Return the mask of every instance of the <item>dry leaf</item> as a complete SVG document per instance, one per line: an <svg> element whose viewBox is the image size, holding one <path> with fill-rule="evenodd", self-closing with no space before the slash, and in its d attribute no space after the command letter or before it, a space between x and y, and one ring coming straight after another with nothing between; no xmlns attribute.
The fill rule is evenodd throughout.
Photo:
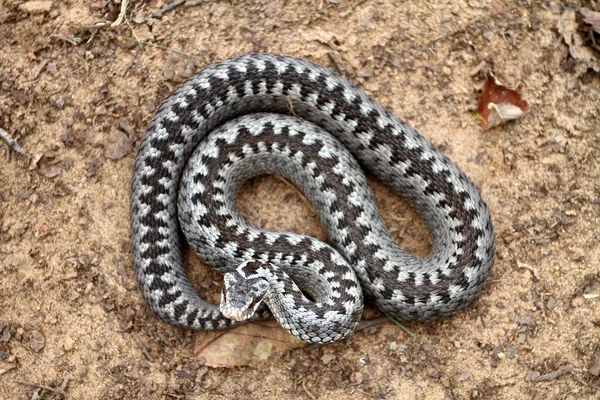
<svg viewBox="0 0 600 400"><path fill-rule="evenodd" d="M228 368L251 365L267 360L274 355L281 354L289 350L306 346L304 342L291 335L274 320L248 323L226 331L205 331L197 334L194 352L194 357L199 358L204 357L206 366L213 367L223 367Z"/></svg>
<svg viewBox="0 0 600 400"><path fill-rule="evenodd" d="M557 24L557 29L562 36L569 49L569 54L576 62L574 67L575 77L579 76L591 69L597 72L600 72L600 61L596 56L593 49L585 45L584 40L578 31L578 25L576 19L576 12L572 10L566 10L561 16Z"/></svg>
<svg viewBox="0 0 600 400"><path fill-rule="evenodd" d="M490 129L507 121L517 119L525 113L529 111L529 107L526 101L515 91L507 88L499 83L493 75L489 75L485 83L479 99L476 117L480 122L480 126L485 130Z"/></svg>
<svg viewBox="0 0 600 400"><path fill-rule="evenodd" d="M583 17L583 22L587 24L591 25L591 27L595 32L600 33L600 13L598 12L593 11L587 8L583 7L579 11Z"/></svg>

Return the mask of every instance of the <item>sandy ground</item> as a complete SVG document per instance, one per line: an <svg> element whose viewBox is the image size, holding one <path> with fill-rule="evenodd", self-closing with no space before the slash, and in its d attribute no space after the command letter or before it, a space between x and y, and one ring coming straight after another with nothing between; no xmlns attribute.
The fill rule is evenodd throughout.
<svg viewBox="0 0 600 400"><path fill-rule="evenodd" d="M16 139L28 155L0 159L0 399L191 399L195 398L412 399L600 399L600 297L599 205L600 201L600 78L592 71L576 77L569 67L567 47L556 28L567 2L549 1L474 1L367 0L269 1L208 1L193 7L180 7L155 20L150 15L165 5L157 1L130 3L127 22L117 28L95 24L116 19L120 5L110 1L88 0L22 2L7 0L0 4L0 126ZM358 332L350 339L334 345L291 350L255 366L230 369L207 369L193 354L196 333L165 325L150 312L137 288L130 255L129 188L135 151L154 109L186 76L216 61L245 52L277 52L303 57L332 68L339 68L348 79L409 122L462 167L480 188L492 212L498 243L496 263L487 287L474 305L451 318L428 324L407 324L414 338L390 321ZM291 230L326 239L314 213L294 189L273 177L250 180L239 197L240 207L251 222L270 229ZM488 70L522 94L533 109L524 118L483 133L473 118L480 88ZM428 252L429 235L424 224L406 204L382 184L371 180L377 201L390 228L402 246L420 256ZM193 267L193 280L214 298L218 293L218 276ZM132 37L164 46L143 48Z"/></svg>

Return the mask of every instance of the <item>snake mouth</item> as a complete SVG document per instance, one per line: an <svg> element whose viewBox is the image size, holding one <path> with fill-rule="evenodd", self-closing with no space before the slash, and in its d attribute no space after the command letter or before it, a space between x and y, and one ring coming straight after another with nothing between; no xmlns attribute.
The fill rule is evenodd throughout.
<svg viewBox="0 0 600 400"><path fill-rule="evenodd" d="M223 315L227 318L236 321L244 321L249 319L254 315L254 309L255 301L253 300L249 303L247 307L237 307L231 306L226 300L225 296L220 305L220 310Z"/></svg>

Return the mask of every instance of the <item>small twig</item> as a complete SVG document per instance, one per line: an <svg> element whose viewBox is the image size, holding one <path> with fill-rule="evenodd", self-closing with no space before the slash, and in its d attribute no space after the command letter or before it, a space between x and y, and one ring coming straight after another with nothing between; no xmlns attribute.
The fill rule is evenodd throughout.
<svg viewBox="0 0 600 400"><path fill-rule="evenodd" d="M519 268L526 269L530 271L535 280L535 281L539 281L539 278L537 269L527 264L519 262L517 262L517 267Z"/></svg>
<svg viewBox="0 0 600 400"><path fill-rule="evenodd" d="M316 397L310 392L306 386L305 380L303 378L302 383L302 387L305 392L312 400L316 400Z"/></svg>
<svg viewBox="0 0 600 400"><path fill-rule="evenodd" d="M135 334L132 335L135 341L140 348L145 358L150 362L154 362L154 361L148 350L139 337Z"/></svg>
<svg viewBox="0 0 600 400"><path fill-rule="evenodd" d="M137 58L138 53L135 51L133 51L133 55L131 60L125 68L123 72L122 71L122 76L125 76L130 69L135 63Z"/></svg>
<svg viewBox="0 0 600 400"><path fill-rule="evenodd" d="M530 26L531 30L535 31L539 29L540 21L539 16L538 16L535 4L535 0L531 0L530 9Z"/></svg>
<svg viewBox="0 0 600 400"><path fill-rule="evenodd" d="M1 376L12 370L17 368L16 364L12 364L3 370L0 371L0 376Z"/></svg>
<svg viewBox="0 0 600 400"><path fill-rule="evenodd" d="M378 395L367 392L357 387L356 387L351 390L356 391L366 396L374 398L380 398L380 396Z"/></svg>
<svg viewBox="0 0 600 400"><path fill-rule="evenodd" d="M67 375L63 381L63 382L60 387L60 390L65 391L69 383L72 379L72 377L69 373L69 375Z"/></svg>
<svg viewBox="0 0 600 400"><path fill-rule="evenodd" d="M145 52L142 44L140 40L135 32L135 31L128 20L126 20L127 23L129 27L130 28L133 35L138 44L139 45L142 52L145 56Z"/></svg>
<svg viewBox="0 0 600 400"><path fill-rule="evenodd" d="M40 75L44 69L45 69L49 62L49 60L45 60L43 61L42 61L31 78L30 81L33 81L37 79Z"/></svg>
<svg viewBox="0 0 600 400"><path fill-rule="evenodd" d="M126 17L126 11L128 4L129 0L122 0L121 5L120 12L117 19L111 25L111 27L116 27L121 25L125 19Z"/></svg>
<svg viewBox="0 0 600 400"><path fill-rule="evenodd" d="M341 76L344 76L339 63L334 53L332 52L328 52L327 54L329 58L333 65L335 72Z"/></svg>
<svg viewBox="0 0 600 400"><path fill-rule="evenodd" d="M7 143L6 158L7 161L10 161L10 151L13 150L18 153L22 155L26 155L23 149L17 144L15 140L11 138L7 132L4 129L0 128L0 138L6 142Z"/></svg>
<svg viewBox="0 0 600 400"><path fill-rule="evenodd" d="M33 383L22 381L14 381L14 383L21 384L27 386L38 388L54 392L59 394L65 397L67 397L67 393L59 389L54 388L49 386L42 385L37 383Z"/></svg>
<svg viewBox="0 0 600 400"><path fill-rule="evenodd" d="M64 41L72 45L77 45L81 43L82 39L78 37L70 36L66 36L58 34L50 34L49 37L57 40Z"/></svg>
<svg viewBox="0 0 600 400"><path fill-rule="evenodd" d="M153 13L151 15L152 18L162 18L163 15L168 12L179 6L184 4L187 0L177 0L172 3Z"/></svg>
<svg viewBox="0 0 600 400"><path fill-rule="evenodd" d="M388 318L402 329L413 338L417 336L401 324L394 319L390 317L388 317Z"/></svg>
<svg viewBox="0 0 600 400"><path fill-rule="evenodd" d="M293 99L291 95L288 95L288 110L291 115L296 116L298 115L295 112L293 103Z"/></svg>
<svg viewBox="0 0 600 400"><path fill-rule="evenodd" d="M285 178L279 175L273 175L275 179L276 179L284 183L297 192L304 202L308 205L310 209L314 212L314 208L312 204L302 191L299 190L293 183L289 181Z"/></svg>
<svg viewBox="0 0 600 400"><path fill-rule="evenodd" d="M384 318L379 318L368 320L364 320L360 321L355 331L356 332L378 325L385 322L389 321L389 318L383 317Z"/></svg>
<svg viewBox="0 0 600 400"><path fill-rule="evenodd" d="M573 371L575 369L570 365L565 365L560 367L558 368L560 369L537 377L533 380L538 382L541 381L548 381L553 380L565 374Z"/></svg>
<svg viewBox="0 0 600 400"><path fill-rule="evenodd" d="M177 49L170 48L166 46L154 43L144 40L139 40L135 38L121 35L115 35L99 34L99 36L110 38L113 36L118 37L125 40L132 41L136 42L142 46L146 46L158 48L188 57L194 58L199 60L203 60L201 57L190 53L187 53Z"/></svg>
<svg viewBox="0 0 600 400"><path fill-rule="evenodd" d="M202 4L205 1L203 0L187 0L185 4L186 7L190 7Z"/></svg>

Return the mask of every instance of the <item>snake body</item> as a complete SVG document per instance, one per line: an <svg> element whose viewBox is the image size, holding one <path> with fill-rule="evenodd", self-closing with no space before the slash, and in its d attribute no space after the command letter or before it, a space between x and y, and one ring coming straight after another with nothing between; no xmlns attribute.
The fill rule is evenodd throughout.
<svg viewBox="0 0 600 400"><path fill-rule="evenodd" d="M465 307L480 292L494 262L495 239L489 210L471 180L452 162L412 128L334 72L306 60L271 54L247 54L216 63L188 79L161 104L149 125L136 156L131 193L131 222L133 258L139 286L152 311L171 324L200 329L224 329L237 323L222 315L219 306L203 301L188 281L182 260L180 228L201 259L219 271L247 275L260 271L274 288L266 303L288 331L309 342L324 343L347 336L357 324L362 308L362 293L388 316L407 321L426 321L450 314ZM278 173L293 181L313 203L333 247L297 234L268 232L249 225L235 209L235 194L245 179L263 173ZM426 258L415 258L397 247L376 207L360 166L386 183L415 208L427 223L433 238L432 250ZM312 299L286 282L288 274ZM243 271L253 264L253 272Z"/></svg>

